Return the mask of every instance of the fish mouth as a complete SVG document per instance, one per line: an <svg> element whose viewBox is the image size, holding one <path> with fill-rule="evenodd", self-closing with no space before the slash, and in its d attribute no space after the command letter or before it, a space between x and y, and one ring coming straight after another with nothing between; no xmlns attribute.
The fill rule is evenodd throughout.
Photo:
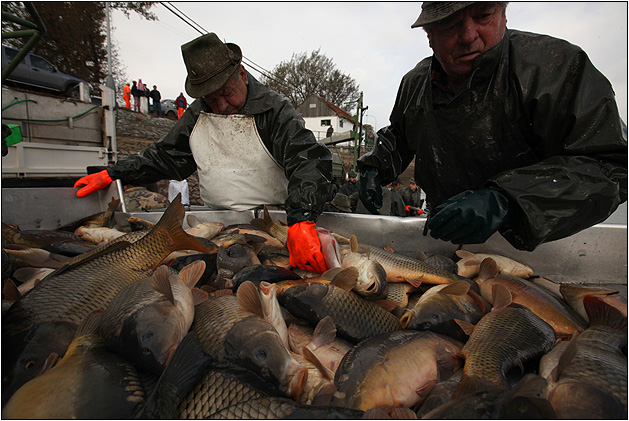
<svg viewBox="0 0 629 421"><path fill-rule="evenodd" d="M299 396L306 384L308 379L308 368L301 368L291 375L289 375L289 378L287 394L292 400L298 401Z"/></svg>
<svg viewBox="0 0 629 421"><path fill-rule="evenodd" d="M405 313L400 317L400 322L403 329L407 329L407 328L410 324L413 318L415 313L413 310L405 309Z"/></svg>

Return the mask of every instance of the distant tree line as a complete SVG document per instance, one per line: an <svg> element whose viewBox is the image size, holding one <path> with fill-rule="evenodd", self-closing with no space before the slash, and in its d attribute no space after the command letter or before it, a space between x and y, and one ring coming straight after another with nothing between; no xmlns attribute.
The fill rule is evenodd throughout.
<svg viewBox="0 0 629 421"><path fill-rule="evenodd" d="M105 82L107 75L107 35L105 2L79 1L32 2L46 28L46 32L30 52L45 58L65 73L73 69L83 79L95 85ZM116 9L121 10L128 18L131 13L136 13L148 20L157 20L157 16L149 11L155 2L109 2L110 10ZM112 39L112 73L117 86L121 86L127 79L124 66L119 62L116 44ZM33 20L22 2L2 2L2 11L32 22ZM19 48L29 40L20 38L8 38L2 42ZM2 25L3 33L20 29L20 25L3 20Z"/></svg>
<svg viewBox="0 0 629 421"><path fill-rule="evenodd" d="M283 61L270 72L270 76L261 76L261 82L286 96L296 108L300 105L311 95L316 94L320 96L353 115L356 111L356 104L348 104L357 100L360 95L359 86L354 79L338 70L332 60L323 54L318 49L309 54L305 52L293 54L290 60Z"/></svg>

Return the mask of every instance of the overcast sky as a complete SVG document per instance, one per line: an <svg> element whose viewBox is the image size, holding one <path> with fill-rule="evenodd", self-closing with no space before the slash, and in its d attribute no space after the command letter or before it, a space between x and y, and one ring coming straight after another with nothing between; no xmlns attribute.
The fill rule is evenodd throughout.
<svg viewBox="0 0 629 421"><path fill-rule="evenodd" d="M172 2L174 6L207 31L216 33L224 41L239 44L246 58L270 72L281 61L290 60L293 53L310 52L320 48L320 52L331 59L339 70L356 80L364 94L364 104L369 107L364 122L380 128L389 124L389 117L401 78L422 59L432 54L424 30L409 28L421 11L421 2ZM507 10L508 28L546 34L567 40L585 50L594 64L611 82L616 94L621 117L627 122L627 2L511 2ZM151 86L156 83L164 99L177 97L183 90L186 73L180 49L181 45L202 35L158 3L150 10L158 16L159 21L147 21L135 16L128 18L118 11L111 12L113 36L118 45L122 62L131 81L140 78ZM259 74L244 63L247 68L258 80Z"/></svg>

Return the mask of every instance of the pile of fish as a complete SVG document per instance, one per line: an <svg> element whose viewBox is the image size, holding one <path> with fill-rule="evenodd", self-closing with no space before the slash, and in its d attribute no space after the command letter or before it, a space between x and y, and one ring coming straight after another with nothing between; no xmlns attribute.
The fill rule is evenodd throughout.
<svg viewBox="0 0 629 421"><path fill-rule="evenodd" d="M528 418L533 419L627 419L627 300L616 291L575 285L560 285L535 274L532 268L502 256L457 251L456 262L444 256L408 257L318 228L328 272L310 273L291 267L286 243L287 226L273 220L265 209L264 218L226 227L221 222L201 222L189 213L188 230L183 230L184 209L177 197L156 224L133 217L123 226L113 226L114 201L106 211L53 231L28 230L2 223L2 418L43 419L51 418L332 419L442 419L465 418L494 419Z"/></svg>

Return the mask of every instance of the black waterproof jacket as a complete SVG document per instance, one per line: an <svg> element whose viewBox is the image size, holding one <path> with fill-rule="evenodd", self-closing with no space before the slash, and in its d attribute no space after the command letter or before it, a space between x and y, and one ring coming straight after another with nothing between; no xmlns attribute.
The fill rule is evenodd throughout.
<svg viewBox="0 0 629 421"><path fill-rule="evenodd" d="M249 83L246 103L239 113L253 116L259 134L267 149L283 168L288 181L288 195L285 204L289 224L305 220L315 221L322 211L328 195L328 185L331 179L332 163L331 153L324 144L317 142L311 131L306 129L303 119L298 115L288 99L258 82L251 74L247 73ZM168 134L142 152L120 160L114 167L107 167L108 172L112 179L121 179L124 184L145 184L164 179L184 179L193 174L197 167L189 146L189 138L201 111L212 113L208 105L201 99L195 99ZM221 181L216 179L216 188L221 188Z"/></svg>
<svg viewBox="0 0 629 421"><path fill-rule="evenodd" d="M501 42L476 58L472 74L454 97L449 97L432 83L431 74L444 71L434 57L426 58L403 77L388 126L379 131L374 150L360 159L358 168L377 167L386 184L403 172L415 156L415 178L426 194L431 209L462 191L492 186L500 190L508 197L517 216L510 225L499 230L515 248L532 250L539 244L568 236L604 220L627 198L627 130L619 115L613 90L609 82L592 64L584 51L568 42L543 35L507 30Z"/></svg>

